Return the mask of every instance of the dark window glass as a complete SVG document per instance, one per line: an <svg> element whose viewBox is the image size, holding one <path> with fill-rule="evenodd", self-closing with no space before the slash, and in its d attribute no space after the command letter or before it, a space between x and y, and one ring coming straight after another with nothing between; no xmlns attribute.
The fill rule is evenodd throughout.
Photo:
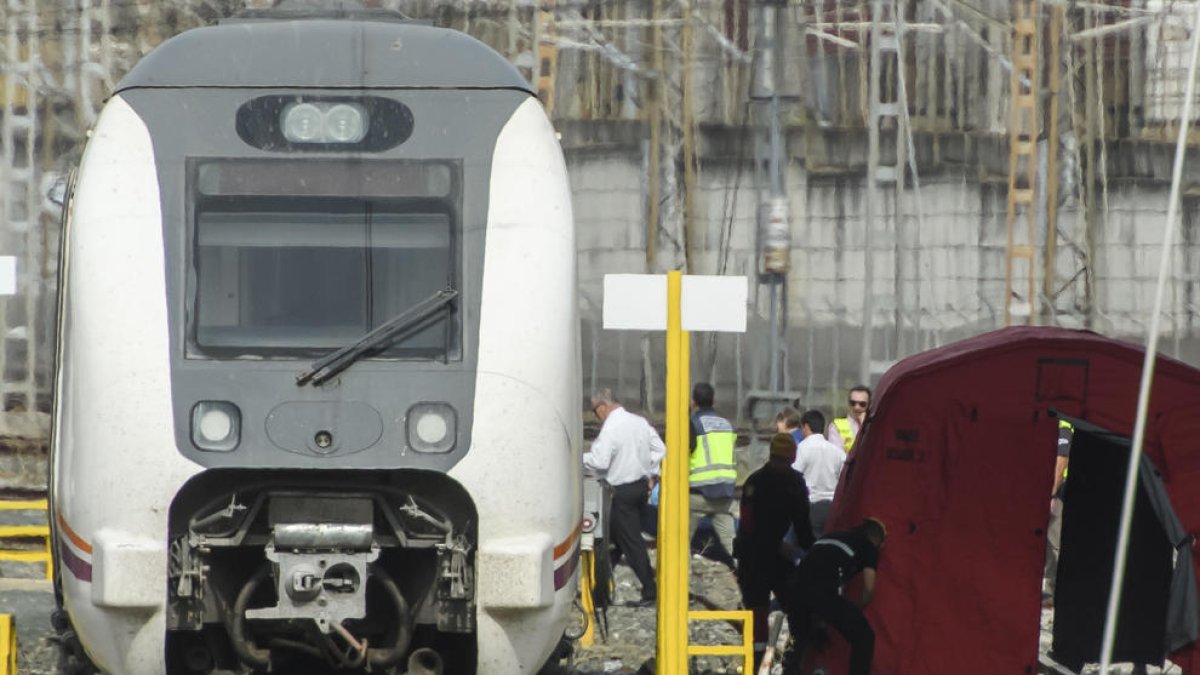
<svg viewBox="0 0 1200 675"><path fill-rule="evenodd" d="M201 201L195 219L195 266L194 351L206 356L313 356L346 345L443 288L455 286L453 268L453 209L428 199L412 204L331 198L308 199L259 196ZM459 323L452 311L444 312L381 350L379 356L398 358L455 358Z"/></svg>

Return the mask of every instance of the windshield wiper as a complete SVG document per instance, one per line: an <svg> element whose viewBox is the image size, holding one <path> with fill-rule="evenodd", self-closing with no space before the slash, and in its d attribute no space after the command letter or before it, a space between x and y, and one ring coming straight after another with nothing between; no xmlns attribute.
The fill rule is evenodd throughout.
<svg viewBox="0 0 1200 675"><path fill-rule="evenodd" d="M339 349L314 362L310 369L298 375L296 379L297 387L310 383L315 387L327 381L347 368L366 354L401 333L418 325L458 296L458 291L452 288L445 288L412 306L394 318L372 330L354 342Z"/></svg>

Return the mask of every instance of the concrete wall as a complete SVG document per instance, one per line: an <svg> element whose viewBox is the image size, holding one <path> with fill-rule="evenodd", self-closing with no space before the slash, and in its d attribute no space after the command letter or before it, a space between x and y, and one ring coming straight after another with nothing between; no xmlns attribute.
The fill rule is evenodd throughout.
<svg viewBox="0 0 1200 675"><path fill-rule="evenodd" d="M886 195L887 210L868 242L863 174L852 169L836 174L808 171L802 158L793 158L787 178L793 225L792 269L787 279L787 348L786 388L797 391L806 405L824 406L859 380L867 255L874 266L873 360L887 361L1003 326L1007 231L1006 185L979 180L979 167L942 164L921 177L922 219L916 216L916 197L911 188L902 201L903 216L896 230L894 194ZM585 386L610 386L634 406L661 411L663 368L662 336L607 332L599 328L604 273L646 272L644 208L645 173L640 149L633 146L604 152L568 150L578 229ZM1094 311L1089 319L1085 289L1086 248L1080 204L1069 194L1059 209L1056 324L1069 327L1089 327L1103 334L1143 342L1154 298L1168 189L1164 181L1125 179L1111 182L1101 224L1094 229ZM699 179L693 248L695 273L743 275L751 278L751 322L746 335L693 335L693 379L712 379L731 416L750 391L765 387L768 367L767 287L756 284L756 206L760 199L752 162L717 157L704 162ZM1188 199L1179 229L1162 330L1163 352L1200 365L1195 299L1200 291L1200 200ZM1041 259L1036 280L1041 289Z"/></svg>

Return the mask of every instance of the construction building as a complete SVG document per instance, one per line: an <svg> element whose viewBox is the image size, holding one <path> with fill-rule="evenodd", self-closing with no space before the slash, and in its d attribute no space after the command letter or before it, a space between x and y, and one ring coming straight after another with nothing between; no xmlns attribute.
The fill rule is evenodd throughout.
<svg viewBox="0 0 1200 675"><path fill-rule="evenodd" d="M828 406L856 382L874 383L896 359L957 339L1015 323L1078 327L1136 341L1144 339L1153 303L1174 146L1183 105L1195 3L1176 0L546 0L387 0L368 3L470 33L502 52L531 80L560 133L572 179L579 248L584 380L587 387L610 386L635 407L661 411L663 367L662 337L601 330L603 274L683 269L696 274L745 275L751 283L751 326L746 335L693 335L693 379L716 383L720 408L744 417L757 392ZM25 435L45 433L54 356L55 281L62 194L90 125L108 92L141 55L174 34L271 2L222 0L5 0L0 9L3 26L0 194L0 293L7 263L14 266L12 294L0 300L5 409ZM1162 331L1164 353L1200 364L1196 305L1200 284L1200 185L1195 168L1186 172Z"/></svg>

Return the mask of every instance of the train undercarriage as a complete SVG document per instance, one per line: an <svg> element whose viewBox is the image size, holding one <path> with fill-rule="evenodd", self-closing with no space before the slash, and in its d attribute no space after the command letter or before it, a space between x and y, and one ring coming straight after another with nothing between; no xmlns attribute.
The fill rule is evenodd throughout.
<svg viewBox="0 0 1200 675"><path fill-rule="evenodd" d="M475 518L473 505L465 490L443 475L426 472L391 472L323 477L319 482L298 473L281 472L244 476L217 470L191 481L177 497L171 512L166 658L168 673L320 672L420 673L474 671L474 568Z"/></svg>

